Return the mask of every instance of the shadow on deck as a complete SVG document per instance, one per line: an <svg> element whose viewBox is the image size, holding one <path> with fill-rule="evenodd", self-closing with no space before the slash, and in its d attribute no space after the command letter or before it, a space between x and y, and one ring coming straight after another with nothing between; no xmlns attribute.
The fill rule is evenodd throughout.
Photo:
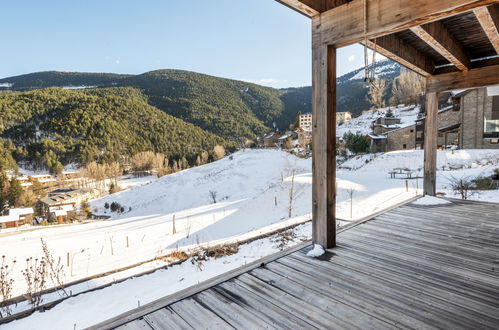
<svg viewBox="0 0 499 330"><path fill-rule="evenodd" d="M432 206L419 206L408 204L389 211L359 225L339 233L337 239L338 246L317 259L305 257L310 245L288 253L261 266L254 265L170 297L160 300L97 326L99 328L142 329L182 329L267 328L378 329L401 328L498 329L499 322L499 204L452 200L451 204Z"/></svg>

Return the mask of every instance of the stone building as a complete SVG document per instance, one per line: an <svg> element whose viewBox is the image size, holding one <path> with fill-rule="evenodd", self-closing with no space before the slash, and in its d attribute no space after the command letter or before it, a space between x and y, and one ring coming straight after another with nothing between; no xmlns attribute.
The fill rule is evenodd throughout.
<svg viewBox="0 0 499 330"><path fill-rule="evenodd" d="M414 124L412 125L392 130L386 133L385 132L386 138L386 147L387 151L405 150L410 149L415 149L415 135L416 125Z"/></svg>
<svg viewBox="0 0 499 330"><path fill-rule="evenodd" d="M380 117L373 121L371 126L372 128L373 134L377 135L384 134L389 131L400 128L399 124L401 123L401 119L400 118L388 117Z"/></svg>
<svg viewBox="0 0 499 330"><path fill-rule="evenodd" d="M439 111L438 116L438 148L445 148L454 145L462 149L499 149L499 96L489 95L487 88L476 89L463 91L454 94L451 98L451 105ZM416 121L416 148L423 148L424 142L424 117Z"/></svg>

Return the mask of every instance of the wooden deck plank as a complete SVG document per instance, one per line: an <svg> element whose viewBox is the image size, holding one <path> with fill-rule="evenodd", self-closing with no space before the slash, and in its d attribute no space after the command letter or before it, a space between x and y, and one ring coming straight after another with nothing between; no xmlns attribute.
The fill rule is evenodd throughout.
<svg viewBox="0 0 499 330"><path fill-rule="evenodd" d="M367 319L365 323L362 314L360 317L359 324L353 325L343 319L354 316L359 311L344 308L342 304L319 294L315 294L301 287L284 283L277 284L271 280L264 280L260 277L268 278L260 272L269 272L262 269L257 269L256 274L244 274L235 279L236 283L246 288L250 289L254 293L277 304L279 304L289 310L291 310L301 318L317 328L324 328L355 329L363 324L371 324L375 327L377 323L371 319ZM384 324L377 329L386 329L388 325Z"/></svg>
<svg viewBox="0 0 499 330"><path fill-rule="evenodd" d="M212 286L175 300L156 311L143 314L133 311L137 316L122 329L209 328L256 328L279 329L283 328L374 329L416 328L497 329L499 322L499 204L452 200L451 204L433 206L403 205L347 230L341 231L337 238L338 246L316 260L305 256L310 247L301 248L267 261L263 267L252 267L220 279Z"/></svg>
<svg viewBox="0 0 499 330"><path fill-rule="evenodd" d="M116 329L123 330L148 330L152 329L146 321L142 319L136 319L138 320L133 320L133 321L116 328Z"/></svg>
<svg viewBox="0 0 499 330"><path fill-rule="evenodd" d="M252 328L277 329L270 319L257 315L246 306L228 296L219 292L217 286L204 291L196 295L196 301L211 307L214 312L221 317L232 326L236 328Z"/></svg>
<svg viewBox="0 0 499 330"><path fill-rule="evenodd" d="M447 223L447 229L444 223L430 225L425 223L425 221L418 219L418 223L407 223L408 216L402 217L390 216L390 218L386 217L380 217L375 220L384 223L396 225L409 226L409 224L411 228L418 228L423 231L441 234L442 235L451 235L457 237L461 239L468 240L479 244L483 246L489 246L495 248L499 247L499 243L492 237L492 233L484 235L480 235L474 234L474 230L469 227L463 226L461 230L457 229L452 229L448 228L451 224Z"/></svg>
<svg viewBox="0 0 499 330"><path fill-rule="evenodd" d="M376 253L371 250L364 250L347 248L340 246L334 250L336 255L344 256L352 260L356 260L360 262L373 265L377 267L383 267L392 271L397 271L404 276L408 276L425 279L434 285L441 285L449 290L450 295L454 290L466 295L468 295L474 299L478 299L487 304L498 305L499 303L497 296L494 292L489 291L487 286L482 285L472 282L465 278L458 278L440 271L436 271L404 260L398 260L390 256L383 256Z"/></svg>
<svg viewBox="0 0 499 330"><path fill-rule="evenodd" d="M386 302L383 297L371 294L369 291L359 290L355 287L331 276L326 280L322 277L314 276L287 266L276 261L265 266L270 270L276 274L280 274L284 277L291 279L299 285L300 284L309 289L317 291L356 308L360 311L363 311L394 326L401 326L406 328L415 327L423 328L428 326L428 324L415 317L407 310L402 313L396 304ZM310 273L315 273L315 269L311 272L309 268ZM430 328L437 328L436 325Z"/></svg>
<svg viewBox="0 0 499 330"><path fill-rule="evenodd" d="M395 284L358 273L349 272L342 269L337 269L327 262L319 260L310 260L306 262L295 260L291 260L291 258L284 258L279 261L296 270L301 269L306 269L314 266L313 276L325 280L329 277L337 278L344 285L348 285L352 288L355 288L357 294L368 299L376 299L386 306L402 313L406 313L410 312L412 316L423 322L433 324L439 327L443 327L450 326L455 329L461 328L467 329L474 324L467 319L456 312L451 312L449 306L447 310L443 307L444 304L437 300L427 296L417 291L408 289L400 284Z"/></svg>
<svg viewBox="0 0 499 330"><path fill-rule="evenodd" d="M395 209L383 216L391 215L389 216L397 215L414 219L417 219L425 223L432 224L439 224L437 217L445 217L445 222L457 226L456 229L463 226L466 228L474 227L491 229L498 228L499 226L494 220L499 214L489 214L484 210L477 210L477 212L470 213L465 211L465 209L457 210L454 212L441 212L437 210L430 210L418 208L403 208L399 209Z"/></svg>
<svg viewBox="0 0 499 330"><path fill-rule="evenodd" d="M475 259L478 258L490 262L496 258L498 253L497 249L489 248L484 248L484 246L471 241L464 241L459 238L449 234L444 235L429 231L422 231L412 226L403 226L403 232L399 226L392 223L388 223L380 221L377 221L375 227L368 223L361 227L366 227L375 228L380 231L393 233L395 235L403 237L410 237L415 238L418 240L429 241L433 244L446 248L450 244L454 245L451 251L456 252L456 248L459 254L462 254L467 256L471 254ZM459 239L459 245L456 247L455 241Z"/></svg>
<svg viewBox="0 0 499 330"><path fill-rule="evenodd" d="M383 244L373 240L363 237L348 237L348 243L344 244L345 247L367 250L375 248L378 249L379 253L394 258L408 262L413 262L421 267L427 267L434 270L436 272L445 272L450 276L455 276L482 283L495 292L499 292L499 288L498 277L471 269L450 260L443 261L437 258L433 258L427 254L423 257L416 252L402 251L396 246L389 244Z"/></svg>
<svg viewBox="0 0 499 330"><path fill-rule="evenodd" d="M410 251L413 253L425 253L425 256L443 260L443 262L449 262L451 259L453 263L457 263L467 268L490 274L498 274L494 267L494 259L486 258L480 258L475 252L474 256L471 252L460 250L460 243L458 239L448 240L443 236L439 242L433 238L427 239L422 235L419 237L407 234L407 230L403 234L377 225L367 225L362 228L358 228L355 234L359 237L380 241L384 244L400 247L400 251ZM494 258L499 258L499 253L492 253ZM459 253L454 253L459 249ZM446 244L439 243L443 242Z"/></svg>
<svg viewBox="0 0 499 330"><path fill-rule="evenodd" d="M455 305L462 305L464 307L480 314L484 314L486 318L493 318L499 325L499 302L496 303L488 301L483 301L480 296L467 295L467 291L456 290L456 285L444 285L448 282L440 283L434 281L430 281L416 273L400 273L399 269L392 267L384 267L379 263L370 263L366 260L360 261L355 259L350 256L346 257L336 253L330 257L328 261L336 267L342 269L348 269L353 272L357 272L376 277L397 284L399 284ZM307 258L304 254L294 253L289 257L300 259Z"/></svg>
<svg viewBox="0 0 499 330"><path fill-rule="evenodd" d="M467 308L463 300L456 304L451 303L447 300L429 293L421 290L420 285L411 286L406 284L408 279L396 281L390 276L384 277L362 271L349 267L340 267L332 261L338 258L334 255L327 261L318 259L302 257L294 258L291 256L280 260L283 261L291 259L295 259L294 264L300 263L304 266L308 265L315 269L319 268L323 274L330 274L330 276L341 277L354 284L359 283L367 289L377 291L383 296L392 298L416 310L424 315L425 319L434 321L444 320L443 323L454 328L460 326L469 327L473 327L477 320L481 324L487 327L492 328L499 323L499 319L490 316L485 313L475 311L473 308ZM499 308L491 308L490 311L499 315Z"/></svg>
<svg viewBox="0 0 499 330"><path fill-rule="evenodd" d="M159 310L144 316L144 320L155 330L168 329L172 329L187 330L194 329L190 325L172 310L168 306Z"/></svg>
<svg viewBox="0 0 499 330"><path fill-rule="evenodd" d="M264 299L260 296L253 293L251 289L248 289L238 285L232 280L228 281L218 286L234 297L241 297L235 299L241 300L242 297L242 303L249 307L257 313L271 319L273 324L274 324L279 328L294 328L299 329L316 328L309 323L284 310L279 306L270 302L266 299Z"/></svg>
<svg viewBox="0 0 499 330"><path fill-rule="evenodd" d="M190 297L185 299L171 305L170 308L175 312L190 325L194 328L197 329L201 328L206 329L234 329L233 327L211 310L208 306L204 306L200 304Z"/></svg>

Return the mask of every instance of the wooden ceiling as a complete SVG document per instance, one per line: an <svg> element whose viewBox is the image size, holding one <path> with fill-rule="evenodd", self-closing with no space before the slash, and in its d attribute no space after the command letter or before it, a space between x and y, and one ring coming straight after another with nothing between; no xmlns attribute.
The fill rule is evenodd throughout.
<svg viewBox="0 0 499 330"><path fill-rule="evenodd" d="M313 30L313 48L322 45L341 47L357 42L365 43L366 37L368 47L422 75L428 77L455 72L467 73L469 70L486 67L499 67L499 0L320 0L276 0L301 13L312 18Z"/></svg>

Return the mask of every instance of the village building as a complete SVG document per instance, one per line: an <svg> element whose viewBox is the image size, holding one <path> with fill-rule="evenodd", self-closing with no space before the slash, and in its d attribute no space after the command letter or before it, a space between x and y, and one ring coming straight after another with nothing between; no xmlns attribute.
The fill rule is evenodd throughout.
<svg viewBox="0 0 499 330"><path fill-rule="evenodd" d="M33 208L14 208L9 210L9 214L4 216L0 216L0 229L13 228L23 225L32 223L33 219L34 212Z"/></svg>
<svg viewBox="0 0 499 330"><path fill-rule="evenodd" d="M378 135L383 134L389 131L400 128L400 124L401 122L400 118L388 117L380 117L373 121L372 125L371 125L373 133L373 134Z"/></svg>
<svg viewBox="0 0 499 330"><path fill-rule="evenodd" d="M370 134L366 137L368 138L370 142L369 151L371 153L375 153L386 152L387 150L387 138L386 136L382 134L378 135L374 134Z"/></svg>
<svg viewBox="0 0 499 330"><path fill-rule="evenodd" d="M305 131L311 132L312 130L312 113L304 113L306 114L301 114L299 117L299 128Z"/></svg>
<svg viewBox="0 0 499 330"><path fill-rule="evenodd" d="M386 139L386 150L389 151L404 150L415 149L415 135L416 125L414 124L409 126L403 127L389 131L385 133Z"/></svg>
<svg viewBox="0 0 499 330"><path fill-rule="evenodd" d="M258 146L262 148L273 148L277 147L279 141L279 137L282 135L278 132L272 132L257 139Z"/></svg>
<svg viewBox="0 0 499 330"><path fill-rule="evenodd" d="M466 90L455 93L451 98L451 105L438 111L438 135L437 144L438 148L446 148L455 146L461 149L499 149L499 96L495 94L491 88L479 88L481 89ZM424 140L425 117L421 117L416 124L416 148L423 148Z"/></svg>
<svg viewBox="0 0 499 330"><path fill-rule="evenodd" d="M278 142L277 143L280 148L283 148L285 145L287 140L290 139L292 141L297 139L298 135L296 132L292 131L287 131L286 133L278 138Z"/></svg>
<svg viewBox="0 0 499 330"><path fill-rule="evenodd" d="M58 189L49 193L47 197L41 199L39 203L40 213L45 215L48 220L61 222L64 220L68 220L75 215L75 210L84 202L99 197L99 192L95 189L79 189L65 188L63 189Z"/></svg>

